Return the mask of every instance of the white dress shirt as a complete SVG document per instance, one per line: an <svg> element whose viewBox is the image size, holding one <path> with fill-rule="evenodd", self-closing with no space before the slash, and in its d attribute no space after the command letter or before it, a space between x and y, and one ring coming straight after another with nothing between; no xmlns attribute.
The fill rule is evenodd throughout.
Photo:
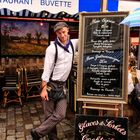
<svg viewBox="0 0 140 140"><path fill-rule="evenodd" d="M71 69L72 63L73 54L71 46L71 44L68 49L70 51L68 52L66 51L58 45L57 46L58 51L58 55L55 67L54 66L55 57L56 51L54 43L53 43L51 44L50 44L46 50L45 58L44 63L44 68L42 76L42 80L48 82L50 78L52 72L53 70L53 74L51 79L54 80L62 81L66 81L69 75ZM78 47L78 39L71 39L72 45L73 43L74 53Z"/></svg>

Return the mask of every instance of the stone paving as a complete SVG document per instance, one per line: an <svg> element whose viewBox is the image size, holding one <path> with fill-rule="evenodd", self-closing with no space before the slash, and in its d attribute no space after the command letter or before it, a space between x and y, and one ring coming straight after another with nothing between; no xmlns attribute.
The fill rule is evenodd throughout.
<svg viewBox="0 0 140 140"><path fill-rule="evenodd" d="M0 107L0 140L32 140L30 133L30 129L31 129L37 126L43 121L44 117L43 115L42 104L40 100L33 100L26 102L22 107L17 104L9 104L6 108ZM74 113L68 111L66 119L61 122L61 123L57 125L58 135L59 139L62 140L74 140ZM137 127L132 129L132 127L130 124L129 133L129 140L140 140L140 125ZM42 140L48 140L46 136L45 138L40 139Z"/></svg>
<svg viewBox="0 0 140 140"><path fill-rule="evenodd" d="M34 100L36 101L26 102L26 104L22 107L20 107L20 106L16 104L12 105L11 104L9 105L5 108L0 107L0 140L32 140L30 133L30 129L31 129L39 125L43 120L43 114L42 105L40 101L38 100ZM58 135L59 139L62 140L72 140L74 139L73 125L71 127L72 121L66 119L61 122L61 123L57 125ZM47 136L46 138L42 138L42 140L47 140Z"/></svg>

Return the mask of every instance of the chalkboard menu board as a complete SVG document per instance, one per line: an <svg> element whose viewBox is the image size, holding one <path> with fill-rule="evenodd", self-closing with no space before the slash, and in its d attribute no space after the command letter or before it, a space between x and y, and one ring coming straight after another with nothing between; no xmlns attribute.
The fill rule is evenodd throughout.
<svg viewBox="0 0 140 140"><path fill-rule="evenodd" d="M79 51L78 72L77 74L78 78L77 85L78 100L82 100L91 101L95 100L98 101L102 100L106 102L126 102L127 98L127 85L128 63L128 59L129 37L129 30L127 26L119 24L128 14L127 12L106 12L104 13L80 13L80 33L79 37L80 41L79 46Z"/></svg>
<svg viewBox="0 0 140 140"><path fill-rule="evenodd" d="M123 118L107 117L103 117L88 115L76 115L75 122L75 140L128 140L128 118Z"/></svg>

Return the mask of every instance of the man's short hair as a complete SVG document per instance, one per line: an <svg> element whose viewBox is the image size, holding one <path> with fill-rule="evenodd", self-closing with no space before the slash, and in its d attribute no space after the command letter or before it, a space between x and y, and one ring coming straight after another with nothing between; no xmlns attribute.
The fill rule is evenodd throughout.
<svg viewBox="0 0 140 140"><path fill-rule="evenodd" d="M55 24L54 28L54 32L56 32L58 30L63 28L64 27L70 28L69 27L65 22L59 22Z"/></svg>

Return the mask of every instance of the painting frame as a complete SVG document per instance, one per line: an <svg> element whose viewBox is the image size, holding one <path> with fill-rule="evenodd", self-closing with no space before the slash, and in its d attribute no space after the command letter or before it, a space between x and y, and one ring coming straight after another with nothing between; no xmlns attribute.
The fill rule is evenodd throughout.
<svg viewBox="0 0 140 140"><path fill-rule="evenodd" d="M0 25L1 29L0 38L0 56L3 57L19 57L23 56L28 57L32 56L36 57L44 57L45 55L45 51L47 47L50 43L50 24L49 22L45 20L41 20L40 18L6 18L2 17L1 19L0 17Z"/></svg>

